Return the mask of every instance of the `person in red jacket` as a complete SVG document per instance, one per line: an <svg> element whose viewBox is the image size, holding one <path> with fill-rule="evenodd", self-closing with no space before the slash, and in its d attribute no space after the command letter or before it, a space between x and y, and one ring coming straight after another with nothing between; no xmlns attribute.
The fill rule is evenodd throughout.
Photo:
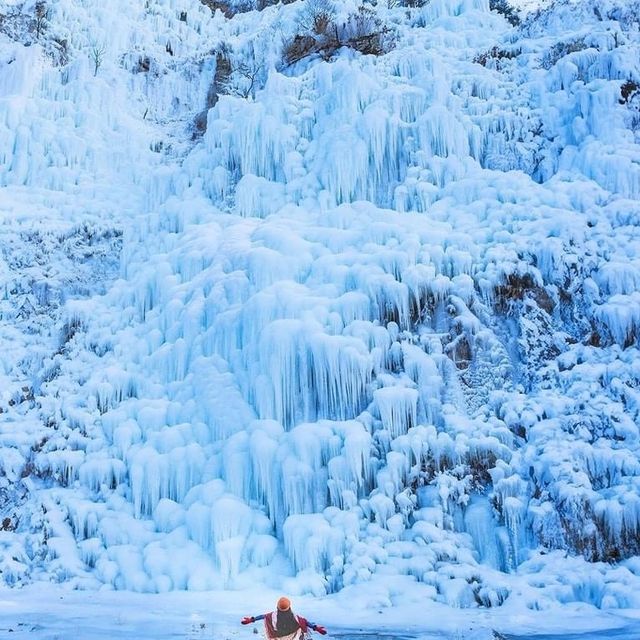
<svg viewBox="0 0 640 640"><path fill-rule="evenodd" d="M256 616L245 617L241 620L241 624L245 625L264 619L265 631L268 640L301 640L310 629L315 631L324 636L327 632L323 626L311 622L300 616L295 615L291 609L291 604L289 599L285 597L281 597L278 601L276 610L268 613Z"/></svg>

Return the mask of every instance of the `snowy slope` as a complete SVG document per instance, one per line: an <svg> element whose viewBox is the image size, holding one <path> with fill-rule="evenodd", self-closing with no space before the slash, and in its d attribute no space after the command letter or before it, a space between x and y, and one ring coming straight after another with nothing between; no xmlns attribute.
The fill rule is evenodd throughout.
<svg viewBox="0 0 640 640"><path fill-rule="evenodd" d="M304 28L305 1L224 16L194 0L99 3L64 0L53 5L43 34L5 29L0 51L3 286L2 329L5 344L1 433L5 526L0 535L3 579L11 585L39 578L140 591L244 589L257 583L315 596L340 591L363 607L429 598L457 607L498 605L510 597L535 610L559 602L586 602L599 607L639 607L640 463L638 459L640 148L634 82L639 82L638 6L620 2L558 2L512 26L484 0L436 0L411 10L379 3L371 19L392 42L384 56L362 55L349 47L284 65L282 50ZM334 23L349 23L359 4L352 0L335 7ZM0 13L35 11L35 6L3 2ZM64 41L65 62L54 45Z"/></svg>

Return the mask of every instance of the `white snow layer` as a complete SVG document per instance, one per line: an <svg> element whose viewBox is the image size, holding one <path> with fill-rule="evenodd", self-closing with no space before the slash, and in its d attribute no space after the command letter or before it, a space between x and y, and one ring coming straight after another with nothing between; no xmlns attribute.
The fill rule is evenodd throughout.
<svg viewBox="0 0 640 640"><path fill-rule="evenodd" d="M330 62L312 58L288 67L278 63L283 41L294 34L302 1L226 17L195 0L59 1L50 5L45 35L0 33L0 173L3 384L0 451L6 519L0 534L0 570L9 585L43 577L83 586L156 592L248 587L258 582L295 593L359 592L366 607L390 605L397 594L412 591L457 607L500 605L511 594L535 609L558 602L587 602L599 607L640 607L640 466L638 459L640 292L640 154L629 105L620 104L622 82L639 77L640 40L624 3L584 2L552 8L515 30L483 0L435 0L418 9L374 8L394 32L395 48L379 57L341 49ZM210 95L222 42L243 65L259 65L262 76L254 95ZM203 138L191 141L187 124L212 102ZM0 2L0 10L18 25L34 3Z"/></svg>

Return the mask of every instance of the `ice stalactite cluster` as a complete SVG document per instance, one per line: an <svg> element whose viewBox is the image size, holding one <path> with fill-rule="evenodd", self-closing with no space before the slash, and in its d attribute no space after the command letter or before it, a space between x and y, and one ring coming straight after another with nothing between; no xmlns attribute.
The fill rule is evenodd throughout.
<svg viewBox="0 0 640 640"><path fill-rule="evenodd" d="M411 10L377 7L377 16L394 27L395 47L380 57L340 49L332 60L309 58L288 67L279 63L281 40L295 34L301 1L226 18L195 1L135 3L135 29L111 6L89 11L76 1L64 0L51 17L51 30L68 25L73 63L55 69L37 48L3 42L2 56L18 56L3 67L1 121L16 135L2 152L2 183L18 199L21 185L42 188L41 203L92 201L123 229L119 273L101 273L101 286L65 302L62 343L32 366L37 389L7 414L31 422L30 441L2 428L2 468L26 477L43 510L18 525L14 543L38 547L1 566L15 580L49 574L80 585L151 591L249 586L259 580L298 593L324 594L342 589L386 590L388 603L406 584L453 606L496 606L515 591L534 609L554 600L591 602L597 606L633 606L640 523L638 316L637 146L619 90L640 44L611 6L606 21L589 17L589 35L574 21L568 36L561 6L524 25L515 30L483 0L434 2ZM234 64L267 64L255 95L211 95L224 60L215 51L224 42ZM104 68L95 75L83 58L94 34L114 30ZM186 144L184 122L208 109L203 139ZM65 123L48 144L52 104ZM47 540L32 540L37 517L45 522ZM25 70L36 61L41 71L37 85ZM120 88L111 102L103 72Z"/></svg>

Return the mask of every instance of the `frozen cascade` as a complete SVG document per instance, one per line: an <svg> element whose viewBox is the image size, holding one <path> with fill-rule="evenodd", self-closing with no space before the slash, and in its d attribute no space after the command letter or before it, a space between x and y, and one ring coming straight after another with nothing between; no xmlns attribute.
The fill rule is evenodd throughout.
<svg viewBox="0 0 640 640"><path fill-rule="evenodd" d="M83 586L150 591L244 587L258 583L319 595L354 584L392 602L396 578L451 606L499 605L520 578L538 586L537 572L583 575L561 596L595 604L637 605L637 574L587 562L614 561L640 554L638 343L640 332L637 214L639 154L620 84L634 75L640 44L619 15L600 22L586 10L590 34L568 46L567 31L577 27L555 4L539 19L548 26L513 28L483 0L435 0L417 9L373 7L379 19L393 25L394 48L382 56L362 55L344 46L331 60L308 59L283 67L279 39L295 33L302 0L226 17L195 0L94 4L60 0L49 16L49 35L25 46L0 29L0 185L12 218L0 268L0 322L17 325L0 377L8 389L0 404L9 426L0 425L2 478L29 480L49 540L37 542L25 516L16 532L3 531L18 545L50 549L41 566L8 547L0 552L0 571L17 582L51 574ZM59 325L42 352L32 350L33 313L54 316ZM257 62L259 69L247 97L234 82ZM91 68L90 46L110 34L99 69ZM53 245L61 256L55 269L38 269ZM64 278L72 256L82 270L72 288ZM219 53L230 55L230 77L222 80ZM65 40L68 60L56 62L54 43ZM586 557L558 559L549 552L558 547ZM105 265L121 243L119 270ZM11 246L32 246L27 257L13 255ZM614 22L626 35L613 37L606 27ZM66 292L48 308L50 290ZM352 9L350 1L337 9L341 20ZM15 3L0 1L2 16Z"/></svg>
<svg viewBox="0 0 640 640"><path fill-rule="evenodd" d="M502 557L499 543L497 538L496 521L492 513L491 508L487 501L479 499L472 502L465 511L464 517L465 529L472 537L481 562L486 563L496 569L505 570L507 567L506 559Z"/></svg>

